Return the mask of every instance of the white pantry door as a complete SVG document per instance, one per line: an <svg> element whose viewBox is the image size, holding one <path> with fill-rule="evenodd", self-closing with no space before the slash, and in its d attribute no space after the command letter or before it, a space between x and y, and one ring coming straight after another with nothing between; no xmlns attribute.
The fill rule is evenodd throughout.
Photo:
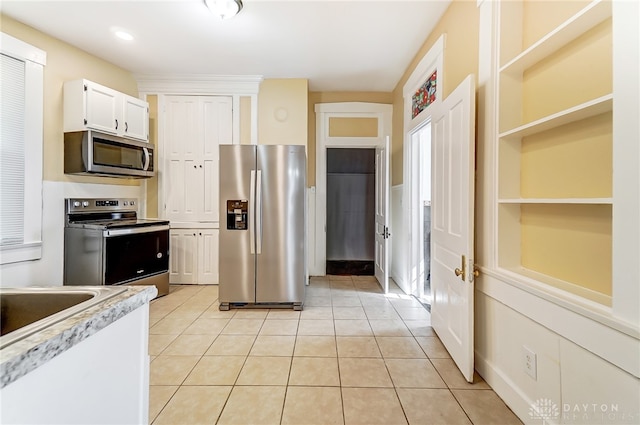
<svg viewBox="0 0 640 425"><path fill-rule="evenodd" d="M388 265L389 225L389 200L390 187L389 158L390 152L389 137L386 138L384 147L380 147L376 148L375 166L375 237L375 276L386 294L388 291L389 272Z"/></svg>
<svg viewBox="0 0 640 425"><path fill-rule="evenodd" d="M475 125L475 89L474 76L470 75L437 107L432 116L432 180L433 184L432 213L432 241L431 264L432 300L431 320L434 329L467 381L472 382L474 368L474 180L475 147L474 143Z"/></svg>

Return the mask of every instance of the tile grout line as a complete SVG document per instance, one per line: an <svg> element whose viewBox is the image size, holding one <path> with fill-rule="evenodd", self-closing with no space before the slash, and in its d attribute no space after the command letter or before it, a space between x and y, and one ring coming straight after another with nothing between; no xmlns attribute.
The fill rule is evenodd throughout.
<svg viewBox="0 0 640 425"><path fill-rule="evenodd" d="M198 361L194 365L187 373L181 383L177 385L176 391L172 395L167 401L157 414L151 423L153 424L162 413L181 388L184 382L204 355L202 355ZM183 335L184 331L189 327L187 326L183 331L174 338L174 342L180 335ZM156 357L156 358L160 356L168 347L171 343L161 351ZM175 308L172 312L176 310L188 300L184 300L180 305ZM200 315L193 319L191 323L192 325ZM210 304L213 305L217 299L217 298ZM163 317L166 318L168 314ZM150 363L150 370L151 368L151 361ZM193 297L189 297L189 299L191 298ZM200 290L199 292L203 289Z"/></svg>
<svg viewBox="0 0 640 425"><path fill-rule="evenodd" d="M370 322L372 320L373 320L364 308L363 300L360 296L360 293L368 293L368 290L360 291L359 288L355 286L347 292L349 296L354 293L358 298L360 306L364 313L364 317L367 321L367 324L371 333L371 337L373 337L376 343L376 346L380 352L386 370L395 392L397 398L402 408L405 419L407 419L406 413L397 393L397 388L394 383L385 361L384 360L385 358L382 354L377 337L381 335L376 335ZM329 282L330 303L331 319L333 323L333 341L336 348L335 356L338 369L339 387L341 391L342 418L345 419L344 410L344 399L342 396L342 377L340 371L340 361L339 363L340 356L338 350L338 342L337 340L338 336L336 326L336 320L350 320L347 318L336 319L334 313L333 296L331 290L331 282ZM304 320L303 319L301 314L298 318L295 336L293 351L290 357L290 362L286 385L285 386L285 396L282 407L280 422L282 423L284 416L284 409L289 388L291 387L290 383L291 375L293 368L293 361L295 357L295 349L298 345L300 334L299 335L300 327L300 320ZM269 312L267 315L262 321L262 323L245 358L243 365L240 369L242 369L250 356L252 350L256 344L261 331L265 325ZM417 341L414 333L408 327L404 319L400 316L396 307L393 303L389 303L393 307L394 311L399 317L405 328L408 330L413 341L418 344L424 353L424 350ZM195 317L196 318L177 336L184 335L184 331L196 321L203 313ZM166 407L177 392L177 390L156 416L156 419ZM228 401L230 396L228 396L224 404L216 421L218 421ZM239 372L232 387L231 393L236 386L241 372ZM220 333L218 333L208 348L208 350L218 337L222 334L223 328ZM206 354L207 350L205 350L204 354L201 355L196 365ZM178 387L178 389L183 386L186 379L186 377ZM187 378L196 366L187 373ZM166 346L158 355L162 354L166 350ZM369 335L356 335L362 337L369 337ZM188 299L179 304L182 305L188 301ZM172 312L181 306L179 306L170 311ZM195 297L196 293L189 298L189 299ZM228 319L230 321L234 318L232 317ZM307 386L314 387L313 385L309 385ZM164 319L169 313L163 317ZM306 335L310 337L314 335ZM212 304L215 304L215 299ZM228 326L229 322L224 327ZM430 360L428 356L425 357ZM355 319L349 319L354 321Z"/></svg>

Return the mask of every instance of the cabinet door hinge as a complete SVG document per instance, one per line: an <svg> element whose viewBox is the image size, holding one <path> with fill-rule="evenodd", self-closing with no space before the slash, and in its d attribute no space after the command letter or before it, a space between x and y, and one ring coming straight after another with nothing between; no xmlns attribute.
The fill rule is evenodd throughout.
<svg viewBox="0 0 640 425"><path fill-rule="evenodd" d="M84 87L84 91L87 91L88 89L88 88L86 84L82 87Z"/></svg>

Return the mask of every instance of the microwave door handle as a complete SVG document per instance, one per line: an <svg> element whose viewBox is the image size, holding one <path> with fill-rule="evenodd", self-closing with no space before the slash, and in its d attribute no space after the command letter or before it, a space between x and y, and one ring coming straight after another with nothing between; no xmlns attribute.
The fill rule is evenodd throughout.
<svg viewBox="0 0 640 425"><path fill-rule="evenodd" d="M146 171L148 170L150 159L148 148L144 147L143 149L144 155L144 161L143 170Z"/></svg>

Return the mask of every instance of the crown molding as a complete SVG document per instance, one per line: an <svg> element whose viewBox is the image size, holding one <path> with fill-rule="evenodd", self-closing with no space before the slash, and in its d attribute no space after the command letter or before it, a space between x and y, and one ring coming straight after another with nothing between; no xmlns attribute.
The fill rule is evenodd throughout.
<svg viewBox="0 0 640 425"><path fill-rule="evenodd" d="M263 76L257 75L224 75L190 74L169 75L163 74L134 74L134 78L137 82L139 94L206 94L229 95L251 95L258 94L260 84L263 80Z"/></svg>

